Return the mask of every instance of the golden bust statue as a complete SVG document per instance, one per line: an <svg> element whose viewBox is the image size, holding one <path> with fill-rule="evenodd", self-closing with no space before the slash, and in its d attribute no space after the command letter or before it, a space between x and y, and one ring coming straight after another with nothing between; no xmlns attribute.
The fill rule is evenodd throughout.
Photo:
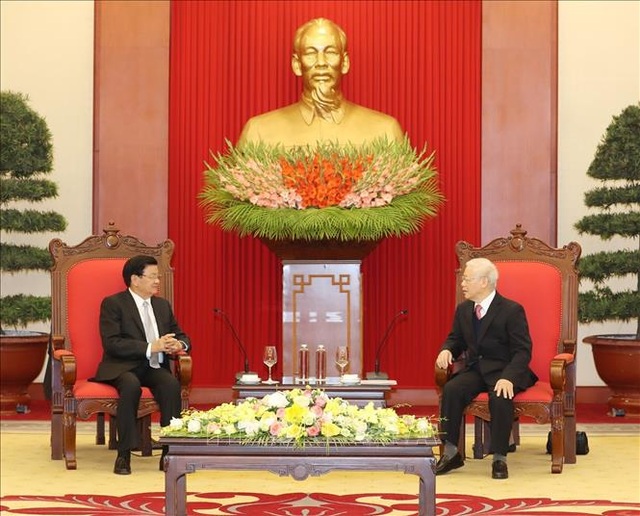
<svg viewBox="0 0 640 516"><path fill-rule="evenodd" d="M302 77L303 89L300 100L294 104L253 117L245 125L238 141L239 148L246 143L262 142L273 145L280 144L286 147L313 145L320 141L330 140L341 144L348 143L359 145L379 137L385 137L389 140L402 140L404 135L399 123L391 116L345 101L340 89L342 76L349 72L350 60L347 50L347 38L343 30L333 22L324 18L317 18L309 21L297 29L294 40L291 64L293 72L296 76Z"/></svg>

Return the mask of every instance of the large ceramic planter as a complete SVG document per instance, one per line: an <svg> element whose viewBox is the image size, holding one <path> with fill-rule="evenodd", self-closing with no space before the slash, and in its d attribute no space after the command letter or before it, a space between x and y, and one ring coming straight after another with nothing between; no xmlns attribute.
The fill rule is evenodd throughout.
<svg viewBox="0 0 640 516"><path fill-rule="evenodd" d="M15 414L16 410L27 411L30 404L30 396L27 392L28 387L39 374L43 366L49 340L49 335L45 333L25 331L15 331L7 330L5 334L0 335L0 382L1 386L0 401L0 414Z"/></svg>
<svg viewBox="0 0 640 516"><path fill-rule="evenodd" d="M640 340L634 335L594 335L584 338L583 342L591 345L596 369L600 377L612 391L612 395L607 402L612 409L621 410L627 415L640 415Z"/></svg>

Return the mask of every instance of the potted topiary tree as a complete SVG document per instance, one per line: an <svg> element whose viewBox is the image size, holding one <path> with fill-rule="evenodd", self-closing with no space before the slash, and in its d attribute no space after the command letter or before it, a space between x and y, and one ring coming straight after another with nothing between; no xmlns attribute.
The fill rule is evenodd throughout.
<svg viewBox="0 0 640 516"><path fill-rule="evenodd" d="M601 182L601 186L585 193L585 203L588 207L598 209L599 213L586 215L574 225L579 232L598 236L605 241L617 236L628 240L633 247L623 249L602 251L582 258L579 268L582 279L589 279L594 283L594 289L579 293L579 321L584 323L610 321L634 321L636 329L634 334L592 335L582 341L591 345L596 368L599 375L612 391L608 406L618 414L640 414L640 192L640 104L629 106L613 119L596 151L595 156L586 174ZM632 289L613 291L607 280L634 277Z"/></svg>
<svg viewBox="0 0 640 516"><path fill-rule="evenodd" d="M52 211L45 212L24 208L30 204L57 197L57 187L55 183L42 177L52 171L53 157L51 135L45 119L28 106L28 99L24 94L8 91L1 91L0 96L0 226L2 237L0 244L0 272L11 274L26 273L30 271L48 271L51 265L51 259L47 249L27 244L7 243L6 235L27 235L51 231L60 232L66 228L66 222L63 216ZM28 411L29 402L28 387L37 376L43 365L48 343L48 334L25 330L30 323L49 321L51 312L50 297L18 294L4 296L0 300L0 381L1 385L0 408L1 413Z"/></svg>

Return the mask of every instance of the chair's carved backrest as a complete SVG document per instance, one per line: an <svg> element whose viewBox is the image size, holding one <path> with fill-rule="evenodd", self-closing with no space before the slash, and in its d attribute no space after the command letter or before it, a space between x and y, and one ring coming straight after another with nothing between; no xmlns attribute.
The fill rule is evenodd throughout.
<svg viewBox="0 0 640 516"><path fill-rule="evenodd" d="M169 239L156 246L148 246L133 236L121 235L112 222L103 231L103 235L96 235L89 237L76 246L70 246L58 239L52 240L48 246L54 262L51 270L52 286L52 334L65 336L65 348L73 351L76 357L77 369L77 379L87 379L95 374L98 363L102 356L102 348L99 330L99 315L100 305L104 297L126 289L122 273L122 268L127 259L138 254L151 255L157 259L161 278L160 295L173 302L173 270L170 263L174 248L173 242Z"/></svg>
<svg viewBox="0 0 640 516"><path fill-rule="evenodd" d="M549 364L554 355L564 350L563 342L576 341L577 335L577 312L578 278L577 263L581 253L581 246L574 241L561 248L553 248L539 239L526 236L526 231L518 224L509 237L495 239L483 247L476 247L466 242L458 242L456 249L460 267L457 271L457 300L462 302L463 298L459 284L467 261L474 258L484 257L489 259L495 263L499 273L497 289L501 294L522 304L526 313L533 344L531 367L542 381L549 381Z"/></svg>

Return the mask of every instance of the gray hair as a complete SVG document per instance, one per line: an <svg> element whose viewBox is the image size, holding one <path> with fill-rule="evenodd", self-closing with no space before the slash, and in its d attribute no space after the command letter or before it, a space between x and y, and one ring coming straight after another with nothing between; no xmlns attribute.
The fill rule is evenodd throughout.
<svg viewBox="0 0 640 516"><path fill-rule="evenodd" d="M347 49L347 36L343 29L334 22L325 18L317 18L310 20L299 27L296 31L293 43L293 50L296 55L299 52L302 39L307 30L314 26L327 25L333 28L338 34L342 48L340 49L344 53Z"/></svg>
<svg viewBox="0 0 640 516"><path fill-rule="evenodd" d="M470 268L480 277L486 277L490 286L495 290L499 275L497 268L493 262L486 258L476 258L469 260L465 266Z"/></svg>

